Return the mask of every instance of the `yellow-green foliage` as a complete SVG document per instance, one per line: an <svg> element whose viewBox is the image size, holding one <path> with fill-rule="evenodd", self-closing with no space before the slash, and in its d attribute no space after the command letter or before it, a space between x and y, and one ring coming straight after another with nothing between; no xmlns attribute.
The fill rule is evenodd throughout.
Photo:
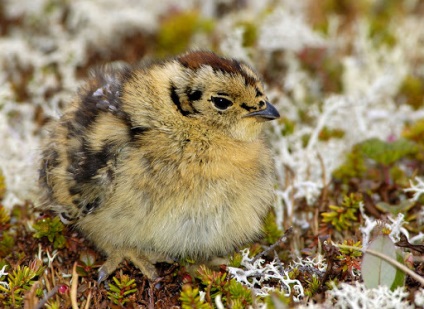
<svg viewBox="0 0 424 309"><path fill-rule="evenodd" d="M399 139L395 141L391 142L386 142L376 138L372 138L365 141L360 144L361 153L366 157L373 160L377 163L386 166L388 166L394 163L400 159L407 156L416 154L418 150L418 146L414 142L404 139Z"/></svg>
<svg viewBox="0 0 424 309"><path fill-rule="evenodd" d="M194 308L203 309L208 309L212 308L209 303L208 303L201 299L200 295L199 290L198 288L193 288L190 284L186 284L182 287L182 291L180 295L181 307L184 309L190 309Z"/></svg>
<svg viewBox="0 0 424 309"><path fill-rule="evenodd" d="M360 0L356 1L344 0L316 0L314 7L315 8L314 21L316 29L328 33L330 18L335 15L341 17L342 27L353 26L358 18L366 19L369 23L369 34L377 45L383 45L392 46L396 43L396 39L390 26L390 23L405 15L404 10L405 5L403 1L393 0L380 0L374 1Z"/></svg>
<svg viewBox="0 0 424 309"><path fill-rule="evenodd" d="M322 220L324 223L328 223L332 225L335 229L339 231L343 231L349 229L358 219L357 213L359 209L360 202L362 201L362 196L359 194L350 194L350 196L345 196L340 206L336 205L330 205L329 207L330 211L321 214L323 218Z"/></svg>
<svg viewBox="0 0 424 309"><path fill-rule="evenodd" d="M266 217L263 225L264 233L264 238L268 244L273 244L277 242L281 237L283 233L278 227L275 214L273 211L270 211Z"/></svg>
<svg viewBox="0 0 424 309"><path fill-rule="evenodd" d="M0 284L0 302L7 307L11 306L18 308L23 308L24 294L31 289L32 285L36 282L36 277L43 273L44 269L42 266L42 260L35 260L29 264L31 266L22 266L18 265L12 270L8 273L7 280L7 285ZM41 294L41 290L37 290L37 294Z"/></svg>
<svg viewBox="0 0 424 309"><path fill-rule="evenodd" d="M290 297L285 296L284 292L279 292L275 291L275 292L270 293L265 299L266 308L271 309L289 308L290 301Z"/></svg>
<svg viewBox="0 0 424 309"><path fill-rule="evenodd" d="M321 90L325 93L341 93L343 89L342 84L343 66L340 60L329 49L321 48L305 48L298 55L303 69L310 73L314 78L318 78L321 86ZM310 99L311 103L316 101L316 99Z"/></svg>
<svg viewBox="0 0 424 309"><path fill-rule="evenodd" d="M333 177L340 180L347 182L352 178L364 178L365 176L370 180L377 180L381 181L385 176L389 175L393 176L392 180L397 181L401 181L405 179L403 172L393 166L396 162L407 157L411 157L419 155L419 145L413 141L402 138L392 142L388 142L375 138L371 138L354 146L351 153L347 154L345 161L342 165L333 172Z"/></svg>
<svg viewBox="0 0 424 309"><path fill-rule="evenodd" d="M408 199L406 199L395 205L387 203L381 201L376 203L376 208L383 212L384 213L390 213L395 217L400 213L407 215L409 210L415 205L415 201Z"/></svg>
<svg viewBox="0 0 424 309"><path fill-rule="evenodd" d="M253 303L253 299L252 292L246 287L234 279L229 280L229 285L228 289L230 296L230 300L226 300L229 301L231 305L232 308L245 308L252 304Z"/></svg>
<svg viewBox="0 0 424 309"><path fill-rule="evenodd" d="M351 239L347 240L344 240L342 245L339 246L340 255L337 256L337 258L340 262L340 268L342 272L347 272L351 273L354 268L358 270L361 268L360 263L361 263L362 251L361 241L357 241L356 243ZM354 247L359 249L353 249L348 247Z"/></svg>
<svg viewBox="0 0 424 309"><path fill-rule="evenodd" d="M8 213L2 204L0 204L0 258L5 257L9 254L11 253L15 243L13 236L11 236L9 231L8 230L9 223L10 221L10 217Z"/></svg>
<svg viewBox="0 0 424 309"><path fill-rule="evenodd" d="M258 35L258 30L257 25L252 22L248 21L242 21L237 24L237 27L239 27L243 28L244 32L243 33L243 43L242 43L244 47L250 47L255 46Z"/></svg>
<svg viewBox="0 0 424 309"><path fill-rule="evenodd" d="M129 301L129 297L137 291L137 286L134 279L130 279L129 275L122 274L122 271L118 280L116 277L112 278L115 284L111 283L109 285L109 292L107 292L108 297L114 304L122 306Z"/></svg>
<svg viewBox="0 0 424 309"><path fill-rule="evenodd" d="M56 249L65 247L66 240L62 233L64 226L58 216L53 218L43 218L39 220L34 223L33 227L36 231L33 236L36 238L48 237L47 238L53 245Z"/></svg>
<svg viewBox="0 0 424 309"><path fill-rule="evenodd" d="M46 308L49 309L60 309L61 307L61 305L59 301L55 300L51 300L50 302L46 304Z"/></svg>
<svg viewBox="0 0 424 309"><path fill-rule="evenodd" d="M329 129L328 127L324 126L324 128L320 131L319 135L319 139L323 141L327 141L331 139L332 138L340 139L344 137L345 133L343 130L339 129Z"/></svg>
<svg viewBox="0 0 424 309"><path fill-rule="evenodd" d="M278 122L283 125L280 127L284 128L281 130L281 135L283 136L287 136L293 134L294 131L296 126L296 123L288 118L284 116L282 116L278 121Z"/></svg>
<svg viewBox="0 0 424 309"><path fill-rule="evenodd" d="M230 260L229 266L233 267L237 267L238 269L241 265L242 259L243 258L241 253L237 251L237 252L234 253Z"/></svg>
<svg viewBox="0 0 424 309"><path fill-rule="evenodd" d="M333 177L340 180L347 181L353 178L361 178L367 170L364 159L358 146L354 146L351 152L346 155L346 158L343 164L333 171Z"/></svg>
<svg viewBox="0 0 424 309"><path fill-rule="evenodd" d="M6 191L6 187L5 178L1 169L0 170L0 202L3 199Z"/></svg>
<svg viewBox="0 0 424 309"><path fill-rule="evenodd" d="M5 181L3 173L0 168L0 201L3 200L4 196L4 195L6 192L6 179Z"/></svg>
<svg viewBox="0 0 424 309"><path fill-rule="evenodd" d="M402 136L407 139L415 142L421 145L424 145L424 119L420 119L415 122L406 126L405 127L402 133Z"/></svg>
<svg viewBox="0 0 424 309"><path fill-rule="evenodd" d="M321 283L319 279L316 275L317 274L313 274L307 282L308 283L308 287L305 291L305 295L309 297L311 297L318 293Z"/></svg>
<svg viewBox="0 0 424 309"><path fill-rule="evenodd" d="M340 257L346 256L355 257L361 257L362 255L362 246L361 241L356 241L358 242L354 243L353 240L344 240L342 246L339 247L339 250L341 254ZM359 249L355 249L344 247L346 246L353 247L357 248Z"/></svg>
<svg viewBox="0 0 424 309"><path fill-rule="evenodd" d="M348 23L354 20L358 16L365 16L370 7L370 2L366 0L351 1L349 0L314 0L314 18L315 28L327 34L329 28L330 18L335 15L339 16L344 23Z"/></svg>
<svg viewBox="0 0 424 309"><path fill-rule="evenodd" d="M416 110L422 107L424 103L424 80L416 76L411 75L407 75L404 80L400 88L399 93L400 98L405 100L405 103L412 107Z"/></svg>
<svg viewBox="0 0 424 309"><path fill-rule="evenodd" d="M210 270L210 269L204 266L201 266L198 271L198 277L201 281L202 284L207 287L207 289L211 294L212 297L216 297L218 294L222 294L224 290L228 289L229 282L227 278L227 273L222 273Z"/></svg>
<svg viewBox="0 0 424 309"><path fill-rule="evenodd" d="M188 49L191 39L196 32L202 32L209 33L213 28L213 21L202 19L198 11L186 11L184 12L175 12L171 15L165 17L162 22L159 30L157 34L157 53L161 56L180 53Z"/></svg>
<svg viewBox="0 0 424 309"><path fill-rule="evenodd" d="M9 231L5 231L5 232L0 233L0 258L3 258L10 254L14 248L15 242L14 238Z"/></svg>
<svg viewBox="0 0 424 309"><path fill-rule="evenodd" d="M214 300L219 295L221 295L221 300L223 304L230 308L245 308L253 304L253 297L250 290L234 279L227 278L227 273L224 273L213 271L204 266L201 266L198 271L198 279L200 279L201 283L205 288L206 294L206 299ZM186 294L186 300L194 300L194 297L188 298ZM193 294L196 290L192 290Z"/></svg>
<svg viewBox="0 0 424 309"><path fill-rule="evenodd" d="M10 219L10 217L8 213L2 204L0 204L0 231L2 230L5 225L9 223Z"/></svg>

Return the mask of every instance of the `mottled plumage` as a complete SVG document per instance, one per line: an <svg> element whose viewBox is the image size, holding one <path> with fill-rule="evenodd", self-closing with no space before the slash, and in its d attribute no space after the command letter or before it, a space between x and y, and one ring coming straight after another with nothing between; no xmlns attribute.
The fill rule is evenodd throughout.
<svg viewBox="0 0 424 309"><path fill-rule="evenodd" d="M109 257L100 271L100 281L114 270L123 258L129 258L149 278L157 277L154 262L184 257L207 260L217 255L226 254L257 237L264 217L273 200L273 166L270 152L261 135L264 121L278 118L279 114L267 100L262 84L257 75L249 66L237 60L222 58L210 52L194 51L174 58L137 67L104 68L95 72L65 111L60 120L53 124L44 148L40 173L40 183L46 197L44 206L60 214L63 221L72 222Z"/></svg>

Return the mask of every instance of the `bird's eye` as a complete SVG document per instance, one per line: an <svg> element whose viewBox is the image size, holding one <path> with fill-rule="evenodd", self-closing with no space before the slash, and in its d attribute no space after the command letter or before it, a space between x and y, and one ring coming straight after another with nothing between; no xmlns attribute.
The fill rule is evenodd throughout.
<svg viewBox="0 0 424 309"><path fill-rule="evenodd" d="M225 110L233 104L234 103L225 98L221 97L213 97L212 95L211 100L215 107L221 110Z"/></svg>

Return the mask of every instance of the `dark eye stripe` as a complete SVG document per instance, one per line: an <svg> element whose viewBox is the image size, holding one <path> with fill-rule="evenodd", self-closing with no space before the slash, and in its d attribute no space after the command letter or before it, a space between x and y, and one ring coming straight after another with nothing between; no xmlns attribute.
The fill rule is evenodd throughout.
<svg viewBox="0 0 424 309"><path fill-rule="evenodd" d="M196 90L192 92L187 94L188 97L190 101L195 101L200 100L202 96L202 92L200 90Z"/></svg>
<svg viewBox="0 0 424 309"><path fill-rule="evenodd" d="M176 87L173 85L171 85L170 91L170 95L171 99L176 106L179 111L183 116L186 116L190 113L182 109L182 107L180 99L176 91Z"/></svg>

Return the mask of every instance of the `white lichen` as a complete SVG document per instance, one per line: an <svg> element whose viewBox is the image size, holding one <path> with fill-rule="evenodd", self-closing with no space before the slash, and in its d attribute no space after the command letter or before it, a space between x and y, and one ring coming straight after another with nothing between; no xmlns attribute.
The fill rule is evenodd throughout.
<svg viewBox="0 0 424 309"><path fill-rule="evenodd" d="M266 264L264 259L258 258L256 259L249 257L249 250L247 249L241 250L242 258L241 264L244 268L228 267L229 274L239 282L250 288L257 296L266 296L271 292L277 290L284 293L287 297L292 296L294 301L299 302L304 296L304 290L299 280L290 278L287 270L283 269L276 260ZM275 280L279 283L276 287L275 285Z"/></svg>
<svg viewBox="0 0 424 309"><path fill-rule="evenodd" d="M391 291L388 287L382 286L372 289L367 289L362 283L356 282L352 285L343 282L338 286L326 292L327 299L322 308L327 308L329 307L338 309L347 308L355 309L364 308L392 308L394 309L401 308L405 309L414 308L414 306L409 304L406 300L409 294L404 287L400 287L393 291Z"/></svg>
<svg viewBox="0 0 424 309"><path fill-rule="evenodd" d="M5 271L7 267L7 265L4 265L0 271L0 278L4 276L6 276L9 274ZM9 284L5 281L0 281L0 286L1 284L4 288L8 289L9 288Z"/></svg>
<svg viewBox="0 0 424 309"><path fill-rule="evenodd" d="M410 188L407 188L403 190L406 192L413 192L413 195L412 200L416 202L424 192L424 180L420 177L415 177L414 179L409 181L410 185Z"/></svg>

